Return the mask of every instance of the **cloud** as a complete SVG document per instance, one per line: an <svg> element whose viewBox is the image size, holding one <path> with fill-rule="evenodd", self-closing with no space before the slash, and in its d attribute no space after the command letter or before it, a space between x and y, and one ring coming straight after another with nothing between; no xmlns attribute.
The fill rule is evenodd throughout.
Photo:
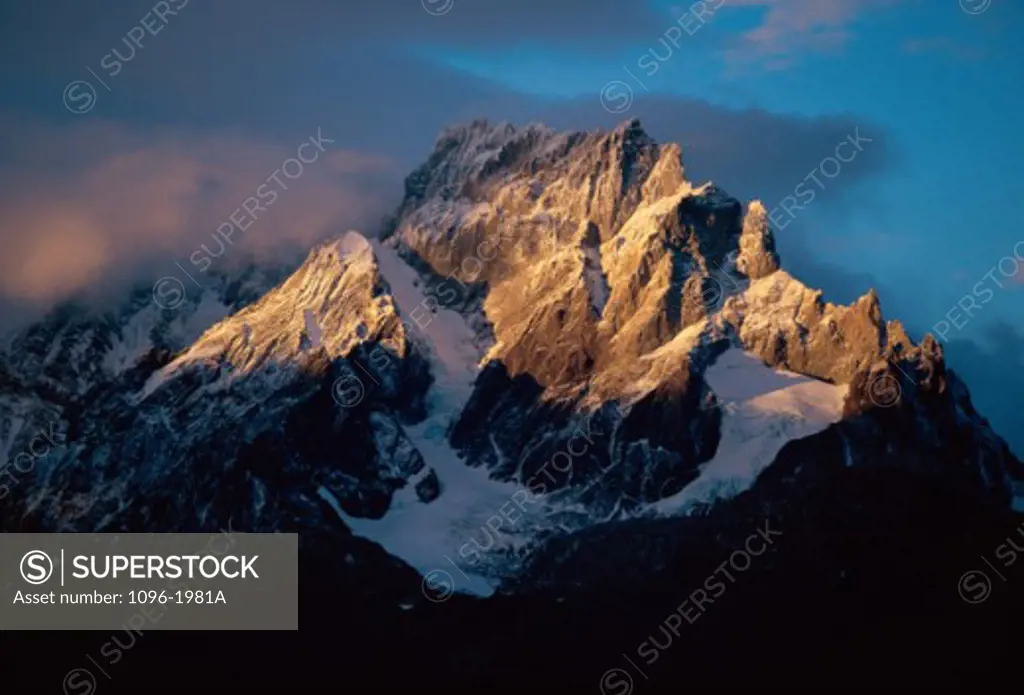
<svg viewBox="0 0 1024 695"><path fill-rule="evenodd" d="M295 158L301 139L292 142L255 139L225 133L196 135L162 128L144 132L111 124L85 123L66 127L18 124L10 119L0 119L9 158L0 172L0 240L6 252L0 258L0 294L9 301L52 302L89 289L93 285L136 276L138 267L153 262L169 264L186 258L241 206L289 158ZM393 206L401 173L389 159L372 153L327 149L292 180L278 172L280 198L233 236L234 253L225 253L225 262L267 257L287 248L302 248L348 227L376 226L381 216ZM308 161L316 151L309 145L302 154ZM310 126L308 136L317 136L317 127ZM48 143L40 152L38 142Z"/></svg>
<svg viewBox="0 0 1024 695"><path fill-rule="evenodd" d="M947 360L968 384L974 404L980 413L988 417L995 431L1010 443L1011 448L1018 457L1024 456L1024 431L1021 427L1021 395L1024 391L1024 334L1015 327L1003 321L995 321L984 326L979 341L964 339L953 340L944 345Z"/></svg>
<svg viewBox="0 0 1024 695"><path fill-rule="evenodd" d="M729 6L759 8L763 10L763 16L760 24L742 35L737 43L725 54L733 63L744 64L756 63L766 70L789 68L805 54L839 52L852 38L851 25L865 13L897 4L901 0L727 0Z"/></svg>
<svg viewBox="0 0 1024 695"><path fill-rule="evenodd" d="M1010 365L1015 364L1020 367L1024 368L1024 335L1015 327L1004 321L997 321L986 325L984 332L986 337L992 345L996 353L1010 356Z"/></svg>

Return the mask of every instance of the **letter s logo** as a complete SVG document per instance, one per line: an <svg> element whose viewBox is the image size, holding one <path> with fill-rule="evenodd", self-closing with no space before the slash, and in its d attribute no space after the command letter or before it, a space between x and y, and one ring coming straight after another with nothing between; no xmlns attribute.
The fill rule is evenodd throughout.
<svg viewBox="0 0 1024 695"><path fill-rule="evenodd" d="M49 580L53 572L53 563L49 556L44 552L39 550L32 550L25 554L22 559L20 565L20 571L24 580L30 584L35 585L40 585Z"/></svg>

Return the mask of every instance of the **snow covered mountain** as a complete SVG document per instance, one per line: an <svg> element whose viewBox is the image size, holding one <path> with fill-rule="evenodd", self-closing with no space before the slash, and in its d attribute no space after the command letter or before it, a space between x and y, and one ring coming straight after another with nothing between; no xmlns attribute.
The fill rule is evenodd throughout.
<svg viewBox="0 0 1024 695"><path fill-rule="evenodd" d="M26 494L20 479L30 477L36 467L23 460L16 466L11 465L17 456L26 452L41 432L53 427L65 433L71 417L84 403L117 386L120 379L140 369L150 371L193 342L208 327L262 295L286 275L285 269L247 267L232 274L211 273L208 286L183 297L179 305L170 310L153 301L153 290L142 286L109 310L99 310L92 304L70 302L60 305L39 322L12 336L0 350L0 456L7 477L2 483Z"/></svg>
<svg viewBox="0 0 1024 695"><path fill-rule="evenodd" d="M142 454L154 464L134 473L157 489L208 457L197 453L217 438L221 465L230 470L249 448L270 437L323 483L302 496L326 498L355 518L385 516L395 493L411 482L420 505L444 507L443 467L457 488L474 467L486 469L477 493L495 484L499 496L534 487L557 529L669 510L679 499L706 501L747 488L786 442L855 415L888 421L898 414L916 421L917 446L938 452L965 429L972 443L956 473L975 480L979 491L1007 500L1019 465L970 404L965 388L943 366L941 348L929 337L916 346L897 322L882 320L878 297L871 293L850 307L834 306L780 269L764 207L755 200L746 207L711 184L696 186L685 180L679 146L655 144L634 119L609 133L558 133L536 124L521 129L479 121L443 132L428 160L408 178L406 198L379 243L352 231L316 249L296 272L274 289L254 269L174 312L162 311L138 292L116 314L95 317L65 306L14 340L2 365L16 387L5 399L5 451L16 451L28 410L67 416L75 433L63 458L49 457L58 478L47 478L26 508L54 525L126 526L117 511L125 501L119 485L99 489L75 517L61 499L82 494L73 484L85 460L120 481L124 464ZM333 391L333 406L315 415L336 432L317 447L306 440L296 452L281 429L289 419L307 420L316 395ZM271 481L248 472L249 515L256 519L277 491ZM869 455L866 441L849 441L845 455L851 465ZM108 432L111 409L132 424ZM360 449L343 423L360 420ZM103 444L89 442L87 433L102 434Z"/></svg>
<svg viewBox="0 0 1024 695"><path fill-rule="evenodd" d="M729 527L770 490L779 509L823 485L867 469L941 482L988 509L1009 510L1024 469L980 414L930 335L915 344L898 322L884 319L875 293L838 307L782 269L764 208L757 200L744 205L713 185L687 182L679 146L657 144L632 120L609 132L559 133L538 125L521 128L478 121L442 132L428 160L407 178L405 200L379 235L348 232L320 246L287 278L251 269L172 313L152 305L140 291L116 311L101 316L67 305L16 337L0 361L0 453L9 465L40 430L58 422L64 434L0 500L0 526L8 530L112 531L233 529L301 531L305 555L382 611L435 599L418 581L442 570L460 595L526 594L544 587L583 586L602 562L611 563L637 533L689 529L693 519L712 518ZM654 577L665 565L660 550L631 560L632 574Z"/></svg>

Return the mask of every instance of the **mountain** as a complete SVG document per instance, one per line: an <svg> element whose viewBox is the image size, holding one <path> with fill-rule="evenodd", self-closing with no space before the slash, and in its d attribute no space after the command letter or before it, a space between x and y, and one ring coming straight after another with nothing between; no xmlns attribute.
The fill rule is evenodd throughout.
<svg viewBox="0 0 1024 695"><path fill-rule="evenodd" d="M403 202L377 236L348 232L315 248L291 275L251 268L174 310L161 309L138 290L117 310L100 315L70 304L18 335L0 359L0 446L9 461L54 423L62 434L0 500L0 527L8 531L197 531L223 528L301 532L305 590L328 605L303 609L303 623L330 632L334 620L359 618L363 645L346 654L347 663L372 663L387 642L414 668L383 680L446 678L459 686L546 664L543 651L576 629L589 637L552 678L568 685L597 680L593 655L632 647L611 637L657 626L683 593L700 586L712 568L759 528L782 535L752 573L803 613L790 649L822 649L820 665L850 665L813 636L825 627L811 601L792 592L814 578L813 597L866 635L883 628L854 609L884 595L883 568L906 580L950 560L899 551L918 539L928 549L966 548L967 530L994 532L1012 519L1024 468L980 414L932 336L915 342L896 320L886 320L874 291L848 306L836 306L783 270L763 204L739 202L714 185L686 181L680 146L657 144L634 119L609 132L566 133L478 121L442 132L426 162L407 177ZM732 630L777 625L778 611L750 604L766 595L751 587L733 608L721 607L706 645L691 637L689 648L704 656ZM515 641L486 627L516 615ZM430 635L443 635L459 662L428 646ZM602 607L613 634L599 637L593 607ZM565 623L552 634L541 634L552 615Z"/></svg>
<svg viewBox="0 0 1024 695"><path fill-rule="evenodd" d="M142 371L151 371L196 339L210 325L246 305L277 284L286 270L248 266L231 275L213 272L206 286L183 296L172 311L154 301L154 289L139 287L113 308L97 309L93 303L67 302L53 309L44 319L14 335L0 349L0 458L7 463L27 451L32 441L51 428L65 433L71 418L88 402L118 387L119 381ZM20 478L29 477L35 467L22 461L15 470L8 466L5 485L21 488ZM31 483L18 494L27 493Z"/></svg>

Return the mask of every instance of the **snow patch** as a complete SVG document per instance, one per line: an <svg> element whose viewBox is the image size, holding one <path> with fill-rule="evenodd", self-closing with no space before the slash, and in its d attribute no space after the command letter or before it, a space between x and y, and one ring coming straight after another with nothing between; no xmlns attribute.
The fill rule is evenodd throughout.
<svg viewBox="0 0 1024 695"><path fill-rule="evenodd" d="M106 373L116 376L133 367L153 346L150 336L156 322L156 317L153 312L137 312L121 330L118 339L114 341L110 348L103 356L103 368Z"/></svg>
<svg viewBox="0 0 1024 695"><path fill-rule="evenodd" d="M470 568L458 553L475 536L480 537L485 524L520 488L516 484L492 480L486 467L470 468L448 444L446 432L471 395L481 354L474 341L475 335L459 313L441 306L434 315L426 311L421 322L409 321L409 325L423 337L435 380L428 397L428 418L415 426L405 427L404 431L424 458L426 470L433 469L440 481L441 495L435 500L426 504L417 499L412 484L397 493L386 516L378 520L350 517L325 489L319 492L354 533L374 541L424 574L453 565L457 591L484 596L493 594L500 578L500 570L483 566ZM417 285L418 275L391 249L373 240L373 246L382 276L390 287L401 314L406 318L418 306L427 306L426 296ZM508 542L515 543L511 537L502 536Z"/></svg>
<svg viewBox="0 0 1024 695"><path fill-rule="evenodd" d="M321 329L318 323L315 315L313 309L304 309L304 333L305 337L308 341L307 349L315 349L320 347L322 343L321 338Z"/></svg>
<svg viewBox="0 0 1024 695"><path fill-rule="evenodd" d="M332 244L332 248L343 258L347 258L372 253L372 248L369 241L361 234L355 231L348 231L338 240Z"/></svg>
<svg viewBox="0 0 1024 695"><path fill-rule="evenodd" d="M583 252L584 280L592 303L598 314L602 314L608 300L610 293L606 277L602 267L599 249L594 247L584 247Z"/></svg>
<svg viewBox="0 0 1024 695"><path fill-rule="evenodd" d="M694 505L731 497L750 488L758 476L774 459L787 442L816 434L842 418L842 404L849 387L833 385L786 371L768 368L759 358L733 347L724 353L706 372L705 379L723 404L722 436L715 456L702 466L699 477L675 495L652 504L649 509L657 514L674 515L690 511Z"/></svg>
<svg viewBox="0 0 1024 695"><path fill-rule="evenodd" d="M479 364L482 354L476 345L475 334L458 312L438 304L435 298L428 299L419 284L419 277L415 270L405 263L394 249L382 245L375 239L373 245L381 275L388 284L401 316L405 319L406 325L420 335L429 348L435 361L435 388L450 393L457 403L456 415L471 393L473 384L479 371ZM429 311L430 306L437 306L436 314ZM413 318L413 311L418 318Z"/></svg>

